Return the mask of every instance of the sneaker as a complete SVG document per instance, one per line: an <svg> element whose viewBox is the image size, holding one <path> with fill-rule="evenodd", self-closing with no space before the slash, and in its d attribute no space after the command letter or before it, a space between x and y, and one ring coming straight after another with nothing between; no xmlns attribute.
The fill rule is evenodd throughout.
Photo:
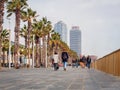
<svg viewBox="0 0 120 90"><path fill-rule="evenodd" d="M64 68L64 71L66 71L66 68Z"/></svg>

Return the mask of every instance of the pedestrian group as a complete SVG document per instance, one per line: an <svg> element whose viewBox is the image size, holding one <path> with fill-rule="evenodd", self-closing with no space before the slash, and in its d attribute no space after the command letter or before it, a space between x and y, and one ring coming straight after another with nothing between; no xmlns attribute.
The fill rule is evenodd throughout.
<svg viewBox="0 0 120 90"><path fill-rule="evenodd" d="M86 58L84 55L79 59L76 59L72 60L72 67L75 67L75 65L77 69L79 65L83 68L88 67L86 68L90 69L91 59L92 58L88 55ZM53 55L52 62L53 67L56 72L59 68L60 64L60 62L59 64L60 60L59 55L57 51L55 51ZM65 48L61 54L62 63L63 69L65 71L66 71L68 63L69 56L67 52L66 53Z"/></svg>

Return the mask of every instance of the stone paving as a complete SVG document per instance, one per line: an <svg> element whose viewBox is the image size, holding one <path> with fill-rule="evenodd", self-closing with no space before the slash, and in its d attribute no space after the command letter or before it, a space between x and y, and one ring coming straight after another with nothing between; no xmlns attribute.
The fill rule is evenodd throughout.
<svg viewBox="0 0 120 90"><path fill-rule="evenodd" d="M0 71L0 90L120 90L120 78L110 75L107 74L93 69L86 69L88 68L83 69L79 67L80 68L75 68L69 67L68 66L67 71L63 71L63 70L62 66L58 71L54 71L53 68L49 68L45 69L46 68L22 69L7 69Z"/></svg>

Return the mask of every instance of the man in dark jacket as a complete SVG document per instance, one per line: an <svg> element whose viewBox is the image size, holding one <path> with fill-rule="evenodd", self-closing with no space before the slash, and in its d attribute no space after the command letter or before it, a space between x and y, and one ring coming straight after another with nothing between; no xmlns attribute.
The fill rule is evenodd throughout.
<svg viewBox="0 0 120 90"><path fill-rule="evenodd" d="M89 55L88 54L87 61L87 65L86 65L90 70L91 59Z"/></svg>
<svg viewBox="0 0 120 90"><path fill-rule="evenodd" d="M68 53L64 50L61 55L62 60L63 64L63 67L66 72L66 70L68 60L69 56L68 58Z"/></svg>

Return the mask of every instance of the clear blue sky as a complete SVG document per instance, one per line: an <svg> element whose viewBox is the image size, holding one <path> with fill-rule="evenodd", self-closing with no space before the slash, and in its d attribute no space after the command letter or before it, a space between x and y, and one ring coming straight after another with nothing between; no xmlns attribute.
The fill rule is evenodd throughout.
<svg viewBox="0 0 120 90"><path fill-rule="evenodd" d="M87 55L89 54L96 55L99 57L101 57L120 48L120 41L119 43L120 35L120 0L28 0L28 2L30 6L33 10L36 10L39 15L39 19L41 19L41 17L45 16L51 21L53 25L57 22L61 20L65 23L67 24L67 28L70 30L72 26L79 26L81 30L82 34L82 53ZM14 17L12 17L11 26L10 28L13 29L14 25ZM8 21L5 21L4 25L4 29L6 27L8 27ZM23 42L23 40L19 40L22 42ZM13 41L14 40L13 38L15 37L12 37ZM14 36L13 34L12 36ZM13 33L13 30L12 31Z"/></svg>

